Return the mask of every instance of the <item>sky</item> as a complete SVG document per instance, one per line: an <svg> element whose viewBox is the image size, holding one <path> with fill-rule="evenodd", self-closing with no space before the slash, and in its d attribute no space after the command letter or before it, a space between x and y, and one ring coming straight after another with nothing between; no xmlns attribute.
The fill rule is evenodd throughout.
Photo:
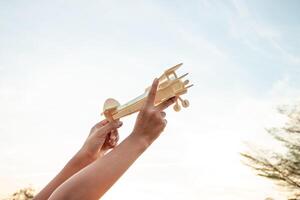
<svg viewBox="0 0 300 200"><path fill-rule="evenodd" d="M184 63L178 74L190 73L188 79L195 85L183 98L190 100L190 107L178 113L169 108L167 112L168 126L161 136L139 159L102 199L189 199L193 200L208 199L212 200L263 199L270 197L280 200L285 197L272 182L256 176L252 170L242 164L239 153L248 149L249 144L275 148L271 138L265 133L265 128L284 124L285 118L277 114L276 107L297 102L300 94L300 37L299 14L300 2L296 0L281 1L277 0L251 1L234 0L146 1L99 1L60 0L44 1L2 1L0 3L0 192L0 197L6 196L19 188L31 185L39 190L53 177L80 148L93 125L104 117L100 116L105 99L112 97L124 103L141 94L147 86L167 68L179 63ZM124 125L120 131L121 139L125 138L133 128L136 114L123 119Z"/></svg>

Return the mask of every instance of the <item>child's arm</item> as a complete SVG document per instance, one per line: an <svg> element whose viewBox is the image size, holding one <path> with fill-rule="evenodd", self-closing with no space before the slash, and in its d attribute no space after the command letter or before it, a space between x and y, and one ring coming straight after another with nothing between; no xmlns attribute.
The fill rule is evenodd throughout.
<svg viewBox="0 0 300 200"><path fill-rule="evenodd" d="M166 125L165 112L162 111L174 102L174 99L171 99L162 104L157 107L154 107L154 101L158 83L157 78L153 83L153 84L144 107L139 113L133 132L119 145L101 159L99 159L88 166L73 176L64 183L51 195L50 200L73 199L71 200L77 199L96 200L103 196L104 194L122 175L134 162L149 146L160 134L164 129Z"/></svg>
<svg viewBox="0 0 300 200"><path fill-rule="evenodd" d="M100 157L110 148L114 147L116 145L118 138L118 133L116 129L121 126L121 122L117 122L108 123L108 121L104 120L95 125L92 129L88 137L83 146L79 151L66 165L52 181L35 196L34 200L43 200L48 199L54 190L58 187L66 180L73 175Z"/></svg>

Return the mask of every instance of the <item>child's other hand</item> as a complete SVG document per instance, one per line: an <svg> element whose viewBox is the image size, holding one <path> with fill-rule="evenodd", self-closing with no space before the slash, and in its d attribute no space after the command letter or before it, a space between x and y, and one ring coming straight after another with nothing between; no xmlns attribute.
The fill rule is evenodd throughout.
<svg viewBox="0 0 300 200"><path fill-rule="evenodd" d="M105 154L108 150L116 146L119 138L118 131L117 129L122 126L122 122L120 121L116 121L108 122L106 119L96 124L91 130L89 135L80 151L80 154L84 156L93 160L94 160Z"/></svg>

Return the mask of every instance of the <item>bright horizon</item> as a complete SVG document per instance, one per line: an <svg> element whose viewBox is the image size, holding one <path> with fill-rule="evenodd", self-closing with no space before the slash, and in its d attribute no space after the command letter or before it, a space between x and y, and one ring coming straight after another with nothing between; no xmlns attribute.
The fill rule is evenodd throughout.
<svg viewBox="0 0 300 200"><path fill-rule="evenodd" d="M51 180L81 146L93 125L102 118L100 114L105 99L112 97L124 103L141 94L148 85L166 69L183 61L179 74L189 73L189 80L195 85L184 97L190 101L190 107L176 114L172 109L167 110L168 126L163 134L102 199L190 199L231 200L240 199L251 200L272 197L278 200L285 199L272 182L256 176L252 170L241 163L239 153L247 149L247 143L269 146L273 145L264 129L284 123L284 118L276 112L276 106L293 103L299 99L300 89L300 38L299 13L300 3L296 1L242 1L191 1L187 4L181 1L166 2L160 1L149 2L145 1L63 1L56 0L47 2L23 1L1 1L0 42L0 198L8 195L20 188L32 185L38 190ZM123 119L124 125L120 131L121 139L125 138L132 129L136 114Z"/></svg>

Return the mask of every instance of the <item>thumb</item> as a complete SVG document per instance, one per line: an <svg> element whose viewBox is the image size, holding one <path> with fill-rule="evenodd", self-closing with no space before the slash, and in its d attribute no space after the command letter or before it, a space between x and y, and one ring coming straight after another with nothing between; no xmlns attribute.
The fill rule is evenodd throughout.
<svg viewBox="0 0 300 200"><path fill-rule="evenodd" d="M114 121L110 122L99 129L99 131L96 131L103 134L107 134L111 132L113 130L121 127L123 123L120 121Z"/></svg>

